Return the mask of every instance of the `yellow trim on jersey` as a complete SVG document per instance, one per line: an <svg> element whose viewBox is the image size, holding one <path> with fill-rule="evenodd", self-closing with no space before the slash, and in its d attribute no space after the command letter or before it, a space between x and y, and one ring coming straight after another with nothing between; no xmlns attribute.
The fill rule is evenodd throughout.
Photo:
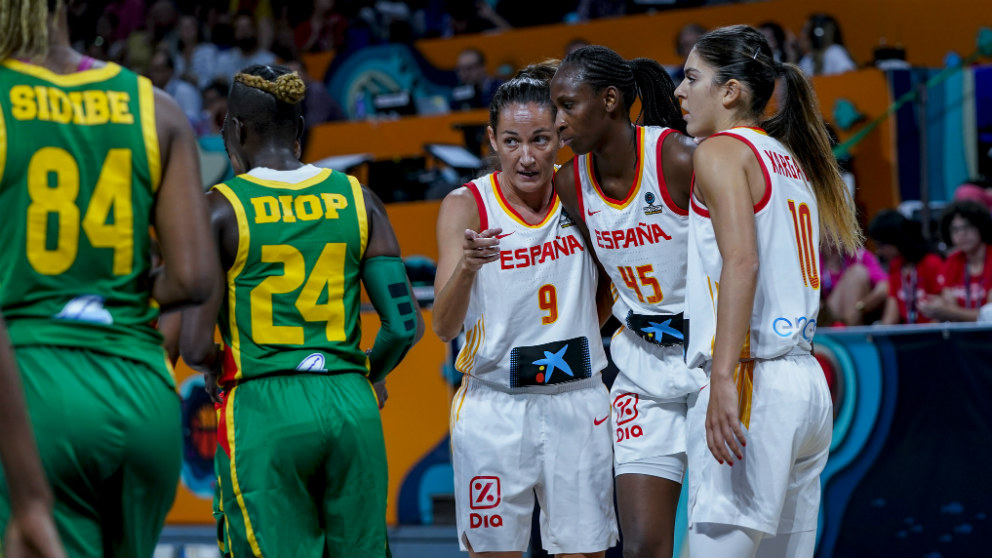
<svg viewBox="0 0 992 558"><path fill-rule="evenodd" d="M360 254L364 255L367 246L369 233L368 226L368 216L365 204L363 191L358 179L353 176L348 175L347 177L351 185L353 196L355 201L356 215L359 225L360 230L361 246Z"/></svg>
<svg viewBox="0 0 992 558"><path fill-rule="evenodd" d="M230 317L231 343L230 348L237 369L234 380L239 380L243 377L240 349L240 338L236 312L236 299L235 280L243 270L246 264L250 241L250 233L247 216L241 202L228 185L224 184L218 184L213 188L228 200L235 212L239 235L237 254L233 264L228 271L227 276Z"/></svg>
<svg viewBox="0 0 992 558"><path fill-rule="evenodd" d="M328 179L332 172L331 169L323 169L314 176L297 183L293 183L263 179L256 177L246 173L237 176L240 178L258 185L274 188L288 190L299 190L307 188Z"/></svg>
<svg viewBox="0 0 992 558"><path fill-rule="evenodd" d="M466 333L466 341L456 360L455 369L464 374L469 374L473 371L475 357L485 340L485 332L484 317L479 320L475 326Z"/></svg>
<svg viewBox="0 0 992 558"><path fill-rule="evenodd" d="M749 428L749 423L752 407L753 385L753 376L755 361L750 359L749 361L740 363L735 369L735 379L738 391L739 417L745 428Z"/></svg>
<svg viewBox="0 0 992 558"><path fill-rule="evenodd" d="M518 215L516 211L509 207L505 201L495 173L493 173L489 176L492 189L496 193L495 197L498 203L506 215L522 226L533 229L541 228L549 222L553 215L557 212L560 202L558 196L552 191L554 199L553 204L549 209L547 213L541 221L537 224L532 225L526 222Z"/></svg>
<svg viewBox="0 0 992 558"><path fill-rule="evenodd" d="M3 109L0 106L0 182L1 184L5 168L7 148L7 136Z"/></svg>
<svg viewBox="0 0 992 558"><path fill-rule="evenodd" d="M156 193L161 181L161 165L160 148L155 118L155 103L153 87L151 81L143 76L139 76L138 81L139 105L141 125L146 150L148 167L151 180L151 191Z"/></svg>
<svg viewBox="0 0 992 558"><path fill-rule="evenodd" d="M80 86L107 80L119 74L122 68L114 63L108 62L102 67L66 74L58 74L42 66L23 62L9 58L1 63L11 70L47 81L57 86L66 87Z"/></svg>
<svg viewBox="0 0 992 558"><path fill-rule="evenodd" d="M586 169L590 183L593 185L593 190L600 199L611 208L622 210L629 206L637 197L641 186L646 158L645 153L646 148L644 140L644 127L637 127L636 131L637 135L637 144L640 150L637 161L637 171L632 190L627 194L627 198L619 204L612 200L607 198L595 177L595 171L593 167L593 158L591 153L585 156L586 165Z"/></svg>
<svg viewBox="0 0 992 558"><path fill-rule="evenodd" d="M226 427L229 447L230 451L230 471L233 490L242 513L247 534L248 541L254 555L258 557L262 557L262 553L260 549L254 532L240 487L237 475L236 466L235 426L234 413L235 409L234 405L236 392L238 386L234 386L228 395L226 415L226 419L227 423Z"/></svg>
<svg viewBox="0 0 992 558"><path fill-rule="evenodd" d="M454 431L455 424L460 418L460 413L467 391L467 387L470 380L470 376L463 376L462 384L455 393L452 399L452 405L451 410L449 413L449 433Z"/></svg>

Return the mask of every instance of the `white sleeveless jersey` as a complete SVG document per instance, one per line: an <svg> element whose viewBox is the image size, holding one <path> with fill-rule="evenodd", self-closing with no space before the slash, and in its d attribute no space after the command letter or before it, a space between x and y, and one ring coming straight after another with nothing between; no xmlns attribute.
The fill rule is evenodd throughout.
<svg viewBox="0 0 992 558"><path fill-rule="evenodd" d="M597 270L579 232L563 210L556 194L546 217L538 225L528 225L507 202L500 189L497 172L465 184L476 198L482 230L499 227L500 258L485 265L476 274L464 323L465 341L456 360L456 368L463 373L512 389L561 383L590 377L601 372L607 363L600 333L596 302Z"/></svg>
<svg viewBox="0 0 992 558"><path fill-rule="evenodd" d="M815 195L806 176L793 155L782 143L756 128L734 128L717 134L736 138L748 145L757 157L767 184L764 196L754 207L759 267L753 308L749 328L741 353L741 359L771 359L799 350L811 351L819 306L820 284L818 255L819 239L819 219ZM690 367L701 366L711 359L715 335L719 282L723 264L708 211L695 197L691 197L687 314L690 324L686 360Z"/></svg>
<svg viewBox="0 0 992 558"><path fill-rule="evenodd" d="M614 200L603 192L596 180L591 153L576 157L574 167L579 209L588 228L598 258L612 280L617 298L613 308L614 315L628 328L628 311L642 315L677 315L683 313L686 270L688 213L674 204L668 192L661 167L661 149L664 139L676 130L659 127L637 127L638 171L634 183L625 200ZM658 331L664 342L673 339L664 331Z"/></svg>

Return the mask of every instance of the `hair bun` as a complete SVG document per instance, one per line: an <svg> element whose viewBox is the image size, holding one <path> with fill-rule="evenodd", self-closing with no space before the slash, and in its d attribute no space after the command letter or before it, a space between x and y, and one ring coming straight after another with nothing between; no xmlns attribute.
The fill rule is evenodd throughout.
<svg viewBox="0 0 992 558"><path fill-rule="evenodd" d="M280 101L290 104L296 104L302 101L305 95L306 85L296 72L293 73L281 75L274 82L275 87L273 93Z"/></svg>

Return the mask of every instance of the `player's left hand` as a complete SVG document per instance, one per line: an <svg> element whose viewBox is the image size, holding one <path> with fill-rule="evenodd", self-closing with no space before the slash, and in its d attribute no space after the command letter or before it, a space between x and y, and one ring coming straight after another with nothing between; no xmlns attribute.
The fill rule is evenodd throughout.
<svg viewBox="0 0 992 558"><path fill-rule="evenodd" d="M5 556L21 558L63 558L66 554L59 538L54 522L51 509L47 506L39 504L27 506L25 510L13 513L8 523L4 537L4 545L3 550Z"/></svg>
<svg viewBox="0 0 992 558"><path fill-rule="evenodd" d="M376 394L378 401L378 406L381 411L384 408L386 401L388 398L388 392L386 388L386 384L384 379L380 381L373 384L373 388Z"/></svg>
<svg viewBox="0 0 992 558"><path fill-rule="evenodd" d="M728 374L712 373L709 386L710 393L705 425L707 442L708 447L715 459L721 464L725 462L729 465L733 465L734 460L743 460L743 448L746 444L745 431L739 419L739 404L736 384L732 372Z"/></svg>

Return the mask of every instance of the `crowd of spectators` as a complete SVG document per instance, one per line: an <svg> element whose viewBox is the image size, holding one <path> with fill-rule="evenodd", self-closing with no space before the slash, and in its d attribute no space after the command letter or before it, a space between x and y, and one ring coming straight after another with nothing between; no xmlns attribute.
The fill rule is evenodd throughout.
<svg viewBox="0 0 992 558"><path fill-rule="evenodd" d="M990 321L982 315L984 306L992 305L992 184L970 183L958 188L952 201L940 210L935 236L927 239L920 221L897 210L885 210L878 213L868 226L868 235L875 248L874 253L863 250L854 255L841 255L831 251L821 252L821 314L818 321L821 325L839 326L881 324L886 325L943 322Z"/></svg>

